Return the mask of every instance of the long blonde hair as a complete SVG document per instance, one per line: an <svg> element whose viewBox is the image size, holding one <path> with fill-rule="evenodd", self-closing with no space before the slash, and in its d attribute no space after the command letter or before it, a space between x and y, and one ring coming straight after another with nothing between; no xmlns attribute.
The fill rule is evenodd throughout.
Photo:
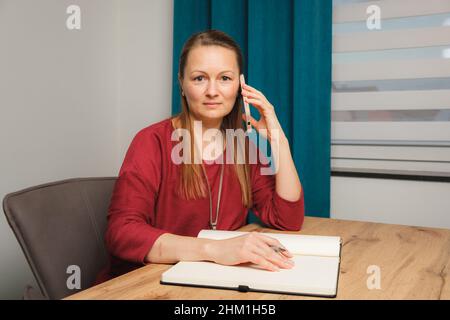
<svg viewBox="0 0 450 320"><path fill-rule="evenodd" d="M210 30L194 34L188 39L184 45L179 60L179 83L184 77L184 72L190 50L197 46L219 46L233 50L236 55L240 74L243 73L243 56L240 47L232 38L222 31L214 30ZM194 164L193 152L190 153L191 159L190 163L181 163L181 176L180 183L178 187L178 192L184 199L197 199L207 197L207 192L201 164ZM252 201L251 182L249 160L249 145L248 136L245 139L245 164L237 163L237 156L238 148L234 147L234 158L233 171L238 178L242 193L242 204L248 208L252 208ZM227 129L244 129L242 117L242 102L241 95L239 90L238 96L231 112L224 117L222 122L221 129L223 133ZM189 130L190 136L194 137L189 108L185 97L181 93L181 85L180 87L181 111L178 115L174 117L178 123L177 127ZM191 139L191 150L194 150L194 139ZM238 146L237 136L235 136L234 146Z"/></svg>

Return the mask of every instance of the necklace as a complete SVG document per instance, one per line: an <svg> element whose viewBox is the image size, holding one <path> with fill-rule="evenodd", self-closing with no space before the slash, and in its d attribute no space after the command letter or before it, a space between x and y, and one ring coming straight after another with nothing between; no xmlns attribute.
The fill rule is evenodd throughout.
<svg viewBox="0 0 450 320"><path fill-rule="evenodd" d="M212 230L216 230L216 228L218 220L220 204L221 195L223 179L224 168L224 164L222 162L221 167L221 172L219 186L218 197L216 209L216 213L215 220L213 220L212 215L212 200L211 189L207 175L203 163L202 166L203 172L205 177L208 188L210 213L209 221L210 227Z"/></svg>

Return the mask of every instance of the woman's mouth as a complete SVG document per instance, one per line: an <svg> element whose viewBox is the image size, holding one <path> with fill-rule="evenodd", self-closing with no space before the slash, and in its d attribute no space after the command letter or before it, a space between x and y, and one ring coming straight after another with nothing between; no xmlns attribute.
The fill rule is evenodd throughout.
<svg viewBox="0 0 450 320"><path fill-rule="evenodd" d="M217 107L221 105L221 103L215 102L205 102L207 103L202 103L206 106L212 108Z"/></svg>

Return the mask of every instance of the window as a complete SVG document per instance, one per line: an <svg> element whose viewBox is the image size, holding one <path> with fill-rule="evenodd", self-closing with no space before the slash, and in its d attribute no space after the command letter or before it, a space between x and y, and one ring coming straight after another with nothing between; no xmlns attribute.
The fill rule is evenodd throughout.
<svg viewBox="0 0 450 320"><path fill-rule="evenodd" d="M332 136L331 163L333 172L374 172L450 176L450 0L382 0L376 1L334 0L333 17ZM366 10L373 5L377 6L381 17L379 29L370 30L366 21L375 19L374 11Z"/></svg>

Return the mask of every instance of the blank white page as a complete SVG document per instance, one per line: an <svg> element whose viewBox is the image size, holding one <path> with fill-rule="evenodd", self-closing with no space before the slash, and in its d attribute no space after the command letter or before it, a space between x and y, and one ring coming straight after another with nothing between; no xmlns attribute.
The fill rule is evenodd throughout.
<svg viewBox="0 0 450 320"><path fill-rule="evenodd" d="M162 274L162 281L168 283L189 284L220 287L236 288L240 285L245 285L252 289L256 290L303 294L332 296L336 294L338 273L339 269L339 257L300 256L296 255L293 259L296 265L291 269L282 269L279 271L269 271L261 269L252 264L230 266L226 266L210 262L193 262L183 261L178 263L167 271Z"/></svg>
<svg viewBox="0 0 450 320"><path fill-rule="evenodd" d="M299 235L295 234L267 233L260 233L263 235L271 237L276 239L286 247L291 253L299 255L311 255L318 256L339 257L340 253L340 244L341 238L336 236ZM219 240L235 237L249 233L249 232L214 230L201 230L197 238L205 238Z"/></svg>

